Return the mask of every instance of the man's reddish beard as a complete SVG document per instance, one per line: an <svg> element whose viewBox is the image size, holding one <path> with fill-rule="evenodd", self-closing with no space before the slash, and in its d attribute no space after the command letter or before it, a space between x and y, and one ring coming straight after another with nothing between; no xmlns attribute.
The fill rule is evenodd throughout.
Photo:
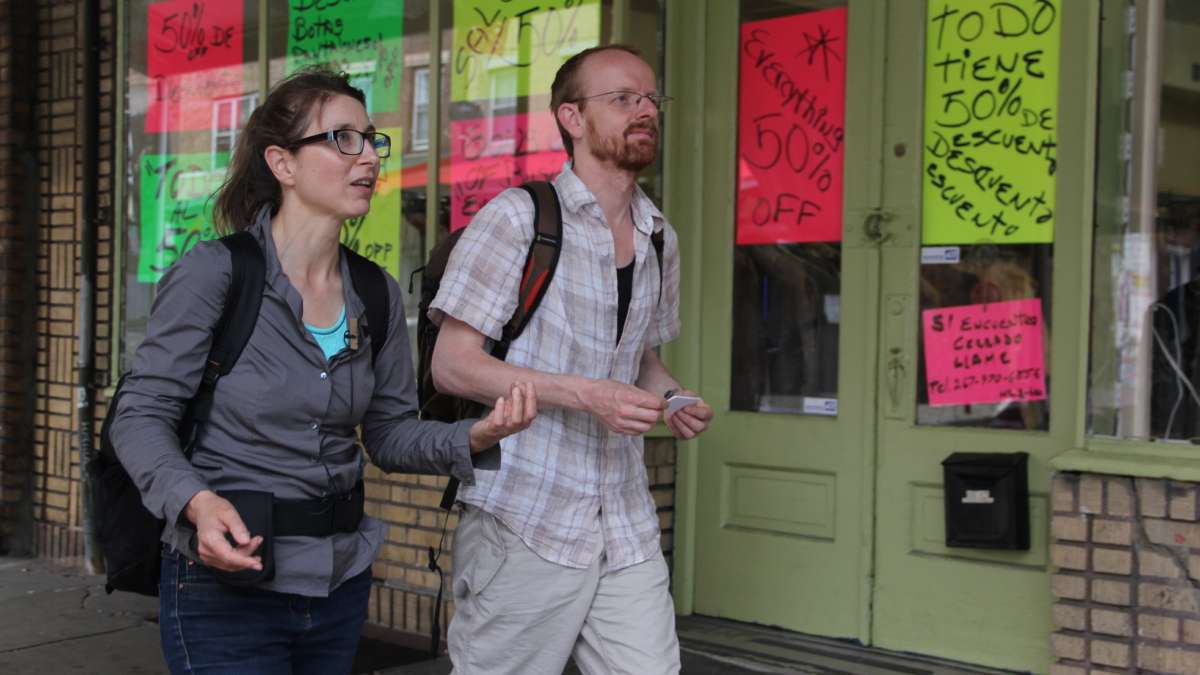
<svg viewBox="0 0 1200 675"><path fill-rule="evenodd" d="M657 157L658 145L658 124L654 121L644 120L629 124L619 136L600 137L594 127L589 125L586 132L589 147L593 156L603 162L610 161L622 170L637 172L652 164ZM651 138L640 138L630 142L629 136L638 131L648 131Z"/></svg>

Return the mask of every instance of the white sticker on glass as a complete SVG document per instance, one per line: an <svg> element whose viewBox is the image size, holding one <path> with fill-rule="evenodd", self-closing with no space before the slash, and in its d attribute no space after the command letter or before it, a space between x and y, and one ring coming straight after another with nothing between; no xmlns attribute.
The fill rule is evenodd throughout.
<svg viewBox="0 0 1200 675"><path fill-rule="evenodd" d="M831 416L836 416L838 411L838 399L826 398L804 397L803 402L803 412L807 414Z"/></svg>
<svg viewBox="0 0 1200 675"><path fill-rule="evenodd" d="M922 247L921 252L921 264L951 264L960 262L961 257L960 252L960 247L954 246L946 247Z"/></svg>

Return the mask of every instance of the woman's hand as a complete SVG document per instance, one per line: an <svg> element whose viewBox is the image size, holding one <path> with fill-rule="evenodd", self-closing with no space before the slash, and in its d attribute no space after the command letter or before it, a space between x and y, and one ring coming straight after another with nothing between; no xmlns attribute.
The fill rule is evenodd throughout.
<svg viewBox="0 0 1200 675"><path fill-rule="evenodd" d="M493 446L503 438L528 428L537 413L537 403L536 392L531 382L521 382L513 386L509 397L502 397L497 400L492 411L487 417L476 422L470 427L469 434L472 454L480 452Z"/></svg>
<svg viewBox="0 0 1200 675"><path fill-rule="evenodd" d="M197 532L197 552L203 564L213 568L233 572L245 569L262 570L261 556L253 555L264 540L261 536L251 537L237 511L230 502L210 491L204 490L195 495L186 506L185 517L195 525ZM233 538L236 546L230 544L227 534Z"/></svg>

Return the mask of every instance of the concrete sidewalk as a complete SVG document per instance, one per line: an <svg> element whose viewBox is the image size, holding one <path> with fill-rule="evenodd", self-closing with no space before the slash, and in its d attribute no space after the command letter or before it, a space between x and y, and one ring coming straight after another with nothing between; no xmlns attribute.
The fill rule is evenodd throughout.
<svg viewBox="0 0 1200 675"><path fill-rule="evenodd" d="M142 675L166 673L159 646L157 599L122 593L105 595L102 577L88 576L44 559L0 558L0 674L13 675L84 673L91 675ZM978 675L994 671L860 647L843 641L805 636L785 631L701 617L679 617L678 625L684 675L743 675L767 673L862 675ZM354 673L388 675L449 675L449 658L427 660L424 653L363 637ZM579 675L570 665L563 675Z"/></svg>

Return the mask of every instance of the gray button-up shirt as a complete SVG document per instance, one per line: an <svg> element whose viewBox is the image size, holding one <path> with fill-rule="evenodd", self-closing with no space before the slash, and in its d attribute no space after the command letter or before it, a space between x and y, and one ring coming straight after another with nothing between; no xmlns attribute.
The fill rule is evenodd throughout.
<svg viewBox="0 0 1200 675"><path fill-rule="evenodd" d="M399 284L387 275L390 309L387 342L372 368L369 336L328 359L302 322L302 297L280 268L265 208L250 230L261 244L266 262L264 297L255 330L232 371L217 382L210 417L200 434L190 464L182 453L175 430L187 403L197 391L232 274L229 250L216 241L199 243L162 277L145 335L124 386L111 432L118 456L138 486L147 509L168 521L162 540L187 555L193 531L182 512L192 497L201 490L243 489L269 491L281 499L312 499L350 490L363 476L363 460L355 427L362 425L362 440L375 464L387 472L450 473L469 485L475 481L467 431L473 419L447 424L418 420L417 393ZM275 541L276 575L263 589L321 597L371 565L386 535L386 524L365 516L356 532L323 537L277 537ZM352 287L346 258L340 261L347 318L365 324L364 305Z"/></svg>

